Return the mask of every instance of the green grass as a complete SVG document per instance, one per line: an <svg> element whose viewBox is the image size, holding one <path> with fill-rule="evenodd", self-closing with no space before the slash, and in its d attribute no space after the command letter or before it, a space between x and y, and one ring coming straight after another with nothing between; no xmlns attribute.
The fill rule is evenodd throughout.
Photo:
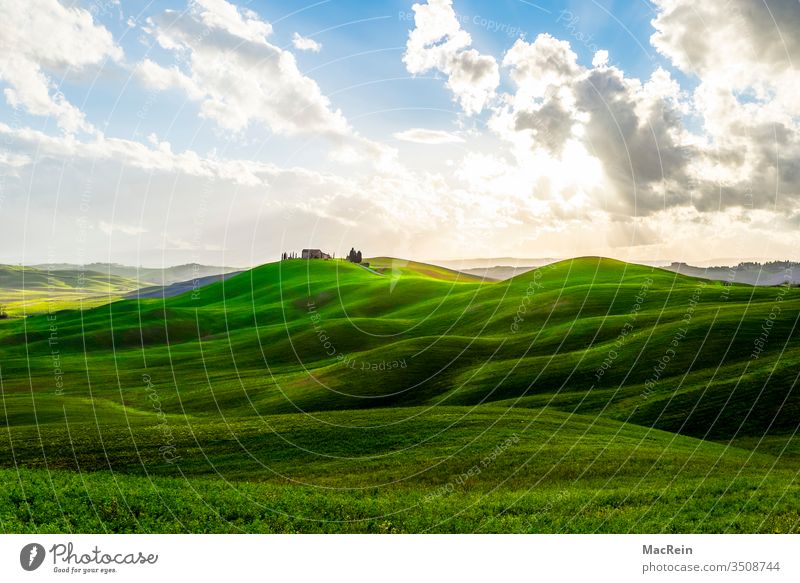
<svg viewBox="0 0 800 583"><path fill-rule="evenodd" d="M2 388L0 528L6 531L279 532L794 532L800 529L800 513L796 509L800 404L795 389L800 362L797 338L800 290L724 285L606 259L584 258L562 262L497 283L422 264L380 257L368 260L373 271L343 261L291 261L269 264L191 293L164 300L125 300L81 311L65 311L0 322L0 377Z"/></svg>
<svg viewBox="0 0 800 583"><path fill-rule="evenodd" d="M124 294L140 287L137 281L122 277L91 271L69 270L46 270L29 267L0 265L0 305L10 317L47 313L52 310L83 309L103 305L121 298Z"/></svg>
<svg viewBox="0 0 800 583"><path fill-rule="evenodd" d="M0 520L7 531L226 532L499 532L718 532L727 531L770 532L796 529L798 487L793 470L775 468L774 457L616 422L550 411L480 407L469 412L461 408L415 409L328 413L315 420L303 415L287 415L224 424L172 419L177 463L166 464L158 453L163 434L156 426L134 424L126 431L76 421L50 427L44 437L33 427L13 433L14 454L23 471L3 470L4 491L0 496ZM354 424L386 426L372 429L346 429ZM105 449L98 451L96 440L103 433Z"/></svg>

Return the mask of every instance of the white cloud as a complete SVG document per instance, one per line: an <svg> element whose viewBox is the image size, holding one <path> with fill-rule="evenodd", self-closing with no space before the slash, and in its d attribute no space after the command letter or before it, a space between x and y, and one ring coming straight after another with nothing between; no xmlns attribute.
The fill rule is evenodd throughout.
<svg viewBox="0 0 800 583"><path fill-rule="evenodd" d="M440 257L493 256L504 253L553 255L610 254L622 256L630 246L633 259L644 253L680 258L719 256L790 255L800 242L795 218L773 211L705 213L691 207L669 208L631 222L628 215L614 217L600 209L590 187L602 170L586 166L572 141L558 160L550 159L545 151L532 152L529 165L520 165L509 155L467 152L450 175L417 171L389 174L370 172L350 177L245 160L220 159L188 151L179 152L156 138L150 146L124 140L98 139L82 143L68 136L52 137L31 129L15 130L0 123L0 144L16 153L14 175L5 184L4 214L21 217L0 229L0 246L8 262L22 252L27 259L47 260L44 249L56 249L61 260L82 261L97 250L113 260L149 264L172 264L191 261L245 265L273 259L283 250L355 242L366 252L418 257ZM19 244L32 231L40 234L21 251ZM86 230L81 226L87 217L97 227ZM51 221L57 199L58 222ZM107 232L125 234L129 236L108 238ZM119 223L124 216L133 223ZM698 247L697 240L710 242Z"/></svg>
<svg viewBox="0 0 800 583"><path fill-rule="evenodd" d="M460 143L464 142L463 138L453 133L440 130L434 130L422 128L413 128L403 131L394 133L393 137L400 140L415 143L437 145L451 143Z"/></svg>
<svg viewBox="0 0 800 583"><path fill-rule="evenodd" d="M292 39L293 46L297 49L303 51L308 51L317 53L321 51L322 47L322 44L310 38L301 36L299 33L295 32Z"/></svg>
<svg viewBox="0 0 800 583"><path fill-rule="evenodd" d="M656 31L651 38L652 45L684 72L696 75L705 81L712 80L734 89L756 88L763 96L765 91L776 88L797 75L795 68L800 59L800 11L795 0L763 0L755 4L749 0L733 0L723 3L699 3L688 0L656 0L657 14L652 23Z"/></svg>
<svg viewBox="0 0 800 583"><path fill-rule="evenodd" d="M699 85L692 95L685 94L668 72L658 68L645 83L608 64L607 51L597 51L591 68L582 68L568 43L543 34L532 43L517 41L503 61L516 85L514 93L504 96L505 107L498 108L489 125L514 146L520 164L525 164L524 149L543 149L556 156L576 140L603 165L603 188L613 196L604 198L604 208L613 213L647 215L666 208L691 206L705 213L730 208L772 208L794 213L800 197L800 143L797 120L798 101L793 97L800 79L791 65L792 58L798 58L796 34L785 42L781 39L798 27L797 9L779 1L757 7L739 1L727 6L709 4L698 7L688 0L660 1L661 12L654 21L657 30L652 42L687 74L698 76ZM691 131L683 124L686 114L698 115L703 131ZM787 16L771 23L770 13Z"/></svg>
<svg viewBox="0 0 800 583"><path fill-rule="evenodd" d="M179 12L170 10L148 20L147 31L154 36L162 47L174 52L177 61L186 62L185 66L165 66L146 59L136 67L137 75L147 85L160 91L172 87L184 90L189 98L200 102L200 116L214 120L223 129L238 132L257 122L280 135L311 135L326 138L337 150L338 159L358 160L367 159L382 165L390 165L396 153L391 149L362 137L349 124L340 110L334 109L316 82L300 72L293 54L270 43L265 38L272 30L271 25L261 20L254 12L236 7L223 0L206 0L189 4L187 11Z"/></svg>
<svg viewBox="0 0 800 583"><path fill-rule="evenodd" d="M658 31L652 38L657 47L687 73L697 75L700 83L692 95L684 92L668 72L658 67L646 82L626 76L618 67L609 66L607 51L597 51L591 68L580 66L570 44L543 33L531 43L519 39L506 54L503 63L515 84L515 91L505 97L490 121L491 128L512 146L518 165L530 165L542 149L552 158L563 160L565 150L581 146L586 153L576 167L581 173L592 158L599 161L603 174L595 195L602 208L616 216L646 216L674 207L692 207L704 213L732 208L771 209L795 214L800 203L800 133L795 112L798 102L794 96L800 77L786 62L788 56L775 49L775 34L770 36L765 14L752 14L747 5L735 4L732 10L713 4L698 8L687 0L665 1L654 23ZM701 130L690 131L684 123L687 113L697 115L703 124ZM764 36L765 57L758 55L757 45ZM790 55L796 43L793 39L785 47ZM780 26L795 27L787 16ZM744 54L731 60L731 51Z"/></svg>
<svg viewBox="0 0 800 583"><path fill-rule="evenodd" d="M0 248L9 249L9 242L24 239L24 232L47 232L35 244L64 250L76 259L75 230L88 216L96 228L83 232L82 249L108 249L109 254L146 252L149 262L169 257L168 261L209 260L208 249L233 249L240 264L269 259L283 250L308 246L308 236L325 242L356 238L365 249L405 248L409 254L421 256L433 246L451 252L494 238L496 228L528 229L535 205L527 204L520 210L521 197L508 198L507 193L492 195L466 187L441 174L421 172L367 173L347 178L332 174L243 160L225 160L202 156L192 151L175 152L166 142L154 140L152 145L102 137L85 143L66 137L52 137L31 129L15 130L0 123L0 141L28 161L14 169L20 179L6 184L8 196L3 211L26 218L8 225L0 235ZM54 231L48 226L55 198L58 202L58 220ZM25 201L43 212L23 213ZM122 223L114 217L136 217L137 224ZM248 249L257 259L247 258Z"/></svg>
<svg viewBox="0 0 800 583"><path fill-rule="evenodd" d="M793 208L800 197L800 102L797 98L800 75L796 67L800 60L800 10L794 0L766 0L756 3L745 0L733 0L724 4L691 2L687 0L658 0L652 44L685 73L696 77L699 83L692 96L692 109L702 122L703 134L696 138L698 155L692 157L692 165L697 176L711 176L713 180L695 193L694 204L707 210L736 206L751 208Z"/></svg>
<svg viewBox="0 0 800 583"><path fill-rule="evenodd" d="M86 143L70 137L49 136L42 132L28 128L16 130L0 122L0 135L9 151L15 152L31 164L57 163L66 160L101 163L112 163L153 173L176 173L211 179L225 179L243 185L264 185L265 176L276 170L274 165L240 161L224 161L202 157L191 150L175 153L168 142L159 142L150 147L139 142L98 135Z"/></svg>
<svg viewBox="0 0 800 583"><path fill-rule="evenodd" d="M702 206L704 193L714 187L702 162L708 154L701 143L685 129L682 118L688 107L678 85L665 70L658 68L646 82L627 77L620 69L608 65L607 51L598 51L590 68L580 66L568 42L543 34L530 43L519 39L507 53L503 61L516 85L516 91L505 98L506 106L497 110L491 124L497 133L514 145L521 164L527 164L525 150L544 150L550 157L563 161L567 150L571 151L579 173L597 161L602 171L594 194L600 207L611 213L631 216L647 215L669 207L693 204Z"/></svg>
<svg viewBox="0 0 800 583"><path fill-rule="evenodd" d="M272 27L269 23L262 21L256 13L251 10L240 8L224 0L194 0L192 9L199 8L195 13L203 24L210 29L218 29L226 31L232 35L256 43L260 43L272 33Z"/></svg>
<svg viewBox="0 0 800 583"><path fill-rule="evenodd" d="M592 66L597 67L602 67L608 65L609 58L609 54L607 50L598 50L595 54L592 61Z"/></svg>
<svg viewBox="0 0 800 583"><path fill-rule="evenodd" d="M203 93L193 80L182 72L176 65L169 68L163 67L149 59L145 59L136 65L134 71L138 78L150 88L161 91L173 88L183 89L190 98L198 100L203 98Z"/></svg>
<svg viewBox="0 0 800 583"><path fill-rule="evenodd" d="M409 72L416 75L435 69L448 76L447 85L467 114L476 114L481 112L490 102L499 83L499 69L495 59L470 48L472 41L470 35L462 29L452 6L452 0L430 0L425 4L414 4L412 8L415 14L415 27L409 34L403 60Z"/></svg>
<svg viewBox="0 0 800 583"><path fill-rule="evenodd" d="M238 8L222 0L192 3L185 12L167 11L149 20L147 29L165 49L174 51L178 59L187 58L185 70L178 66L166 67L145 59L137 68L138 77L148 86L161 90L172 87L184 90L189 98L200 101L200 115L213 120L222 128L235 132L242 131L252 123L259 123L278 134L320 136L332 142L335 148L357 152L356 159L369 158L382 161L393 157L393 151L357 135L340 110L332 108L331 103L314 80L300 73L293 54L268 42L265 38L273 28L251 11Z"/></svg>
<svg viewBox="0 0 800 583"><path fill-rule="evenodd" d="M32 162L32 157L25 155L21 155L14 152L6 152L0 151L0 166L4 166L12 171L16 168L27 166Z"/></svg>
<svg viewBox="0 0 800 583"><path fill-rule="evenodd" d="M449 0L418 4L403 60L409 73L442 72L455 99L469 115L490 110L489 132L481 133L482 121L460 119L466 126L456 133L414 126L392 136L415 144L465 144L456 148L404 147L404 159L419 166L404 169L392 157L392 149L359 136L313 80L299 70L292 53L269 42L273 27L254 13L221 0L192 2L186 11L163 11L144 27L167 53L157 49L131 68L145 85L157 90L177 89L199 104L200 114L234 135L255 124L285 136L323 136L332 146L333 161L351 163L370 157L390 161L384 166L323 172L182 150L152 133L144 143L102 135L74 135L92 126L54 87L61 75L123 57L110 35L84 11L43 0L32 7L34 25L0 5L0 69L8 100L31 112L54 116L67 134L57 136L0 123L0 174L4 174L3 213L23 218L0 229L0 249L16 249L27 233L42 233L26 245L74 251L76 221L87 218L86 247L134 253L147 246L151 257L211 261L205 251L236 250L240 265L270 258L287 249L355 240L366 252L426 257L536 253L542 255L648 253L658 257L796 254L800 234L800 137L796 94L797 20L788 3L767 0L764 8L735 0L726 8L680 0L659 0L653 42L684 74L696 77L697 89L687 94L668 71L660 69L640 80L609 64L608 51L597 50L590 66L582 65L569 43L546 34L511 45L501 62L512 83L508 93L500 93L498 60L478 53ZM30 29L41 37L36 43L16 33ZM59 21L50 23L40 7L49 6Z"/></svg>
<svg viewBox="0 0 800 583"><path fill-rule="evenodd" d="M161 46L187 58L186 70L182 72L175 67L167 68L145 60L139 68L140 78L154 88L162 89L170 85L187 90L190 96L201 101L201 115L212 119L223 128L240 132L252 122L259 122L277 133L287 135L312 133L340 139L352 136L352 131L341 112L333 109L316 82L300 73L291 53L267 42L265 35L272 28L253 14L242 11L222 0L191 4L185 12L167 11L150 20L149 29Z"/></svg>
<svg viewBox="0 0 800 583"><path fill-rule="evenodd" d="M581 69L577 64L577 56L572 50L568 41L559 40L545 33L537 36L533 44L519 38L506 53L503 60L503 66L510 68L510 75L516 86L515 99L517 108L521 108L532 101L543 98L547 92L570 83L581 73Z"/></svg>
<svg viewBox="0 0 800 583"><path fill-rule="evenodd" d="M94 128L86 120L82 111L72 104L58 91L57 84L52 75L62 77L72 71L100 64L106 59L120 60L123 54L108 30L94 22L90 12L76 6L67 7L55 0L42 0L35 2L4 0L0 5L0 80L10 85L4 91L6 100L12 107L23 107L33 115L53 117L61 129L71 133L79 131L93 132Z"/></svg>
<svg viewBox="0 0 800 583"><path fill-rule="evenodd" d="M117 223L111 223L101 220L98 224L99 230L105 234L110 236L116 232L128 236L134 236L144 234L148 230L140 226L128 225Z"/></svg>

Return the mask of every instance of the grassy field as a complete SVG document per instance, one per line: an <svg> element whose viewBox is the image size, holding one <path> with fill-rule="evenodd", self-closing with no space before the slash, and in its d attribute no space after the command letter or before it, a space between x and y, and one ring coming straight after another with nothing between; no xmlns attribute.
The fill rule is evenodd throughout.
<svg viewBox="0 0 800 583"><path fill-rule="evenodd" d="M798 495L800 401L798 397L800 289L785 287L753 287L700 280L657 269L596 258L562 261L499 283L433 266L379 257L367 268L340 261L291 261L269 264L188 294L164 300L124 300L84 310L64 310L0 322L0 381L2 385L0 531L19 532L792 532L800 530Z"/></svg>
<svg viewBox="0 0 800 583"><path fill-rule="evenodd" d="M0 306L9 317L20 317L31 314L40 314L55 310L91 308L120 299L124 294L139 288L140 284L136 280L97 272L72 269L66 270L48 270L19 266L0 265Z"/></svg>

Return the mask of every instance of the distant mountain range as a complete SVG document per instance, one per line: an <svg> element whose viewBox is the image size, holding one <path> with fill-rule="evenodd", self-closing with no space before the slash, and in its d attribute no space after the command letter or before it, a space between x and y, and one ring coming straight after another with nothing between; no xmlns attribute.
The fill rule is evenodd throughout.
<svg viewBox="0 0 800 583"><path fill-rule="evenodd" d="M137 281L143 286L166 286L177 283L212 276L241 271L241 267L232 267L210 266L193 263L163 268L136 267L114 263L94 263L83 265L60 263L62 264L38 264L29 267L43 271L61 271L66 270L78 272L94 272L106 275L116 276Z"/></svg>
<svg viewBox="0 0 800 583"><path fill-rule="evenodd" d="M52 290L56 291L82 289L88 292L107 292L111 290L127 290L134 289L139 286L136 281L121 275L69 268L45 270L29 267L0 265L0 290L20 290L37 291Z"/></svg>
<svg viewBox="0 0 800 583"><path fill-rule="evenodd" d="M526 258L504 257L497 257L495 258L481 258L446 260L431 260L426 262L436 265L463 272L468 272L474 270L500 267L523 268L530 269L559 261L561 259L555 258Z"/></svg>
<svg viewBox="0 0 800 583"><path fill-rule="evenodd" d="M453 260L431 260L430 263L455 270L489 280L504 280L548 264L564 260L565 258L544 257L534 258L506 257L495 257L491 258L477 258ZM655 267L664 267L670 264L670 260L655 260L653 261L633 261L633 263Z"/></svg>
<svg viewBox="0 0 800 583"><path fill-rule="evenodd" d="M788 261L754 262L749 261L733 266L720 266L700 267L681 262L649 262L641 264L659 268L685 275L713 280L761 286L773 286L788 283L794 285L800 284L800 263ZM479 262L499 262L491 266L462 268L461 272L491 280L504 280L524 273L555 261L545 259L508 261L508 257L495 259L473 260ZM453 265L458 262L442 262Z"/></svg>
<svg viewBox="0 0 800 583"><path fill-rule="evenodd" d="M663 268L684 275L722 281L728 281L732 283L743 283L752 285L765 286L781 285L786 283L795 284L800 283L800 263L788 261L774 261L765 263L755 262L744 262L732 267L725 266L697 267L680 262L674 262Z"/></svg>
<svg viewBox="0 0 800 583"><path fill-rule="evenodd" d="M0 265L0 314L15 317L45 312L54 309L83 309L112 302L126 297L157 298L171 297L204 286L237 273L240 269L189 264L165 268L147 268L105 263L95 263L83 265L61 263L48 265L42 264L30 266Z"/></svg>

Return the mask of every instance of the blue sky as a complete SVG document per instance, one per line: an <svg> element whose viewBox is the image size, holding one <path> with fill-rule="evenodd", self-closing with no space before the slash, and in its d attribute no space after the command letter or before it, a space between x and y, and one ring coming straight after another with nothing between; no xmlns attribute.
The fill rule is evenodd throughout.
<svg viewBox="0 0 800 583"><path fill-rule="evenodd" d="M710 261L716 258L788 257L797 251L796 226L800 221L796 88L799 8L787 0L768 0L761 11L744 0L706 7L687 0L546 2L453 0L360 2L353 0L310 2L196 0L138 3L121 1L11 0L0 7L0 209L23 219L0 235L0 262L107 261L154 264L192 261L246 265L275 259L282 251L312 246L341 252L356 244L368 255L398 255L420 259L499 256L550 257L602 254L624 259Z"/></svg>
<svg viewBox="0 0 800 583"><path fill-rule="evenodd" d="M410 76L401 62L408 33L414 24L413 1L366 2L355 0L331 0L324 2L285 3L264 1L240 2L238 6L249 8L274 25L272 43L291 51L293 33L298 32L323 44L323 52L295 52L301 70L311 76L362 133L376 139L385 138L409 125L409 117L416 123L452 130L458 111L436 75ZM474 48L489 54L501 55L520 37L532 40L543 31L570 41L581 63L589 65L596 49L608 49L613 63L618 63L629 75L647 77L657 65L668 66L668 60L656 52L649 43L655 11L650 2L529 2L525 1L491 2L472 0L454 4L462 27L472 35ZM276 152L263 152L263 130L257 128L248 136L251 140L221 141L211 124L198 128L198 107L178 91L160 94L144 119L137 115L151 96L146 88L119 71L88 86L85 81L64 83L60 88L73 103L81 103L89 118L98 122L109 120L108 134L128 137L136 130L146 136L152 132L162 133L175 147L232 148L237 154L245 141L251 147L244 152L270 157ZM130 61L146 58L169 61L170 54L127 24L129 18L141 23L166 9L185 10L185 2L154 2L139 10L113 6L95 12L97 20L112 32ZM88 10L94 3L81 1ZM283 143L274 150L285 152ZM120 81L126 84L120 92Z"/></svg>

